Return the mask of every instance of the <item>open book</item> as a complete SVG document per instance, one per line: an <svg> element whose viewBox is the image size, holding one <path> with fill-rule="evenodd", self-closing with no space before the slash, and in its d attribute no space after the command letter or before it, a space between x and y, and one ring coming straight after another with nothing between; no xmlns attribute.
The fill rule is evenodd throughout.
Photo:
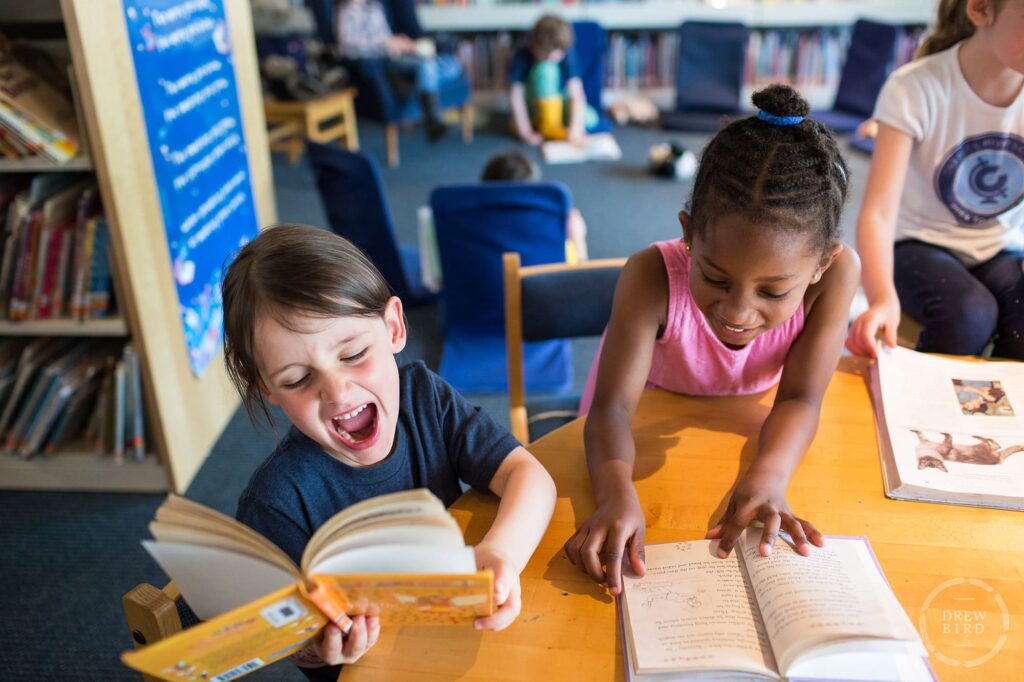
<svg viewBox="0 0 1024 682"><path fill-rule="evenodd" d="M717 559L717 541L706 540L646 545L646 577L623 576L624 590L620 603L627 660L627 678L634 681L662 681L727 677L731 679L898 680L934 680L921 640L889 587L865 538L827 537L825 548L813 548L810 557L800 556L780 539L769 558L758 554L761 529L750 528L741 537L736 550L727 559Z"/></svg>
<svg viewBox="0 0 1024 682"><path fill-rule="evenodd" d="M949 359L898 348L879 348L877 364L872 365L871 383L886 495L892 498L1024 510L1024 362L984 362Z"/></svg>
<svg viewBox="0 0 1024 682"><path fill-rule="evenodd" d="M594 160L619 160L622 156L621 150L614 137L611 133L598 133L585 136L581 142L575 143L564 141L546 141L541 146L541 151L544 161L550 164L575 163Z"/></svg>
<svg viewBox="0 0 1024 682"><path fill-rule="evenodd" d="M205 622L145 648L122 654L123 663L144 673L168 680L187 679L221 681L236 678L298 651L330 621L346 630L353 614L379 615L383 626L463 623L493 612L492 572L477 571L472 547L465 547L461 530L439 500L427 490L419 489L384 495L353 505L328 520L310 539L299 566L271 542L239 522L202 505L173 495L159 508L150 529L156 540L142 543L175 583L187 603Z"/></svg>

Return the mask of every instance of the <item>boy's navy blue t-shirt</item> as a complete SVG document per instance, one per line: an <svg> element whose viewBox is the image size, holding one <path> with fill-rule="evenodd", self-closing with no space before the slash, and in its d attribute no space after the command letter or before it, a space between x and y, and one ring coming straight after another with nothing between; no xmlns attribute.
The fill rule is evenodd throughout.
<svg viewBox="0 0 1024 682"><path fill-rule="evenodd" d="M531 49L523 47L517 50L509 67L508 76L509 84L520 83L525 83L530 71L537 61ZM571 47L559 63L560 89L564 90L569 80L579 77L574 54Z"/></svg>
<svg viewBox="0 0 1024 682"><path fill-rule="evenodd" d="M419 361L400 368L399 414L392 454L374 466L358 468L341 463L293 426L272 453L254 473L239 500L236 518L281 547L298 564L308 539L328 519L350 505L378 495L422 487L429 489L448 507L461 495L460 479L483 492L504 460L520 443L482 409L472 406L454 389ZM300 669L310 681L337 680L341 665Z"/></svg>
<svg viewBox="0 0 1024 682"><path fill-rule="evenodd" d="M340 462L293 426L272 453L253 474L239 501L236 517L283 549L297 564L312 534L329 518L353 504L378 495L422 487L429 489L448 507L461 495L460 479L479 491L487 491L490 481L507 455L521 444L485 411L473 406L421 362L413 363L399 369L400 392L398 420L392 453L376 465L356 468Z"/></svg>

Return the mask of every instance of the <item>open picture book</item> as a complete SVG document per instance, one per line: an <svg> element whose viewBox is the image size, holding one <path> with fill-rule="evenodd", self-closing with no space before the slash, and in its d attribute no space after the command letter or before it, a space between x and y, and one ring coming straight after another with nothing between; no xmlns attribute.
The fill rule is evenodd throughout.
<svg viewBox="0 0 1024 682"><path fill-rule="evenodd" d="M1024 363L957 360L897 348L879 348L877 362L871 366L870 385L875 412L885 493L891 498L1024 510L1024 411Z"/></svg>
<svg viewBox="0 0 1024 682"><path fill-rule="evenodd" d="M623 575L624 587L619 604L628 680L659 682L720 677L734 679L893 680L934 680L922 641L889 586L865 538L827 537L825 548L813 548L810 557L799 556L784 540L778 540L770 557L760 557L758 550L762 529L748 528L728 558L717 558L718 541L704 540L646 545L646 576Z"/></svg>
<svg viewBox="0 0 1024 682"><path fill-rule="evenodd" d="M551 164L578 163L588 161L611 160L620 160L623 152L612 134L607 132L587 135L578 143L566 141L546 141L541 146L541 153L545 162Z"/></svg>
<svg viewBox="0 0 1024 682"><path fill-rule="evenodd" d="M149 527L154 539L142 544L175 583L185 601L204 622L147 647L122 654L124 664L161 679L221 682L241 676L300 650L330 621L347 631L352 614L379 615L382 626L466 623L493 612L493 573L477 570L473 548L465 546L461 529L439 499L427 490L419 489L375 497L347 508L327 521L309 540L299 566L271 542L234 519L194 502L172 495L161 505Z"/></svg>

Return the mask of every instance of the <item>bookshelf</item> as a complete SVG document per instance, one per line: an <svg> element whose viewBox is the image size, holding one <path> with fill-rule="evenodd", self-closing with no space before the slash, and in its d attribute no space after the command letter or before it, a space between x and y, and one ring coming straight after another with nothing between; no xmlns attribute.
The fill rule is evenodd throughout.
<svg viewBox="0 0 1024 682"><path fill-rule="evenodd" d="M105 337L121 338L129 336L128 327L122 316L107 318L93 319L82 321L63 319L29 320L21 322L0 321L0 337L17 336L38 336Z"/></svg>
<svg viewBox="0 0 1024 682"><path fill-rule="evenodd" d="M903 26L926 26L934 13L934 0L779 0L658 0L571 2L555 5L544 3L503 3L499 0L471 1L467 4L433 4L425 1L416 8L424 30L451 34L464 43L479 35L520 33L529 29L541 15L554 11L569 21L585 20L598 21L608 33L610 49L618 36L633 40L640 36L666 36L676 30L683 21L739 21L758 31L810 31L816 29L847 29L862 18ZM654 86L628 86L606 83L603 93L605 107L620 98L641 93L661 108L671 108L675 97L674 87L661 83ZM831 107L838 80L828 82L798 85L814 109ZM474 82L474 100L480 106L492 109L507 109L505 89L486 82L482 87ZM750 94L761 85L747 84L741 101L748 102Z"/></svg>
<svg viewBox="0 0 1024 682"><path fill-rule="evenodd" d="M462 5L437 5L426 3L417 6L418 17L424 29L433 32L473 32L529 29L541 15L553 11L569 21L586 20L598 21L607 31L646 29L673 30L685 20L716 21L737 21L758 28L784 27L844 26L853 24L859 17L895 24L928 24L934 12L934 0L821 0L761 2L750 0L640 0L633 2L612 0L607 2L574 2L556 5L542 3L530 4L490 2Z"/></svg>
<svg viewBox="0 0 1024 682"><path fill-rule="evenodd" d="M36 158L0 162L0 173L91 171L95 174L110 231L111 266L119 308L118 317L85 321L43 320L0 324L0 336L129 338L140 359L146 428L147 456L138 462L127 456L122 464L96 454L86 442L74 443L54 454L24 459L8 455L0 456L0 487L10 489L184 492L239 403L224 369L222 350L218 350L201 375L193 374L188 355L169 247L128 33L122 0L35 0L31 3L0 3L0 27L22 29L25 35L66 39L84 137L90 153L59 166ZM257 226L273 224L276 214L248 0L218 0L223 5L238 98L238 107Z"/></svg>

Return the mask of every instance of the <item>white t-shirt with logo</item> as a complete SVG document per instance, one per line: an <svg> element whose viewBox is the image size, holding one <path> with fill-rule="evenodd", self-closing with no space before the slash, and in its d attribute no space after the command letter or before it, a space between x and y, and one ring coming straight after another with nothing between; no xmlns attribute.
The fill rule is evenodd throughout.
<svg viewBox="0 0 1024 682"><path fill-rule="evenodd" d="M890 76L878 98L874 118L911 136L914 141L896 225L896 240L916 239L948 249L969 267L988 260L1003 249L1024 249L1024 92L1009 107L995 107L982 100L969 86L960 69L958 54L961 42L949 49L904 65Z"/></svg>

